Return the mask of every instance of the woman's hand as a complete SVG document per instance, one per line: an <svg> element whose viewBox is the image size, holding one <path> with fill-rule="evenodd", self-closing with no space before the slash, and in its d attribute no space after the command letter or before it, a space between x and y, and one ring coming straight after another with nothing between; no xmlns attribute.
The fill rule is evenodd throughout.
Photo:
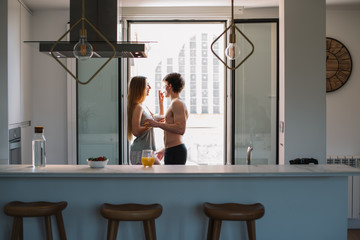
<svg viewBox="0 0 360 240"><path fill-rule="evenodd" d="M159 103L162 104L164 99L164 95L161 90L158 91Z"/></svg>
<svg viewBox="0 0 360 240"><path fill-rule="evenodd" d="M151 119L146 119L144 122L144 126L149 127L147 128L153 127L157 127L159 126L159 122L156 121Z"/></svg>
<svg viewBox="0 0 360 240"><path fill-rule="evenodd" d="M162 93L160 89L158 92L159 103L160 115L164 115L164 106L163 102L164 100L164 96L163 91Z"/></svg>

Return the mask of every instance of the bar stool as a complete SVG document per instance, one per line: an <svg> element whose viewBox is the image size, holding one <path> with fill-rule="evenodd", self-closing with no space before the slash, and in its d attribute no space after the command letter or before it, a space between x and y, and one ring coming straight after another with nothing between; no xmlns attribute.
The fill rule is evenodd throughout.
<svg viewBox="0 0 360 240"><path fill-rule="evenodd" d="M119 221L143 221L145 236L146 240L156 240L155 219L161 215L162 211L162 206L159 204L154 204L146 205L129 203L131 204L122 204L116 205L105 203L101 206L101 215L108 220L107 240L116 240L119 225Z"/></svg>
<svg viewBox="0 0 360 240"><path fill-rule="evenodd" d="M249 240L256 240L255 227L255 220L261 218L264 214L265 210L263 205L259 203L251 204L251 205L232 203L216 204L205 202L203 205L204 213L209 217L209 221L208 230L207 240L219 240L222 220L237 221L246 221Z"/></svg>
<svg viewBox="0 0 360 240"><path fill-rule="evenodd" d="M64 224L62 214L62 210L66 208L67 204L68 203L64 201L60 202L46 202L42 201L38 202L26 202L14 201L5 205L3 210L6 215L14 217L11 236L11 240L23 239L23 217L45 217L46 237L47 240L52 240L51 215L55 215L59 232L60 240L66 240L66 236Z"/></svg>

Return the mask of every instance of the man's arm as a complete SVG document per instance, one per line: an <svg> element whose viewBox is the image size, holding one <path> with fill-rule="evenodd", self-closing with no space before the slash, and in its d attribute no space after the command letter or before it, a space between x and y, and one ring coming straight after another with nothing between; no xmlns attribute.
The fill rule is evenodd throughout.
<svg viewBox="0 0 360 240"><path fill-rule="evenodd" d="M158 127L166 131L177 134L182 135L185 133L186 125L186 117L184 104L181 101L177 100L172 103L172 110L174 117L174 123L163 123L154 121L150 119L147 120L147 121L149 125L154 127Z"/></svg>

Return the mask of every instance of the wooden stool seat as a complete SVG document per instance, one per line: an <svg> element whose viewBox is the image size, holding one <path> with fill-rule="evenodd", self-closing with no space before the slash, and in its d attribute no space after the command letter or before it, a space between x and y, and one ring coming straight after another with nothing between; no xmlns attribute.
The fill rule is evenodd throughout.
<svg viewBox="0 0 360 240"><path fill-rule="evenodd" d="M156 240L155 219L159 217L162 213L162 206L159 204L152 204L148 205L131 203L127 204L119 204L117 205L105 203L101 207L101 214L104 218L108 219L108 231L107 240L115 240L117 236L119 221L143 221L144 229L146 240Z"/></svg>
<svg viewBox="0 0 360 240"><path fill-rule="evenodd" d="M15 201L9 203L4 207L4 211L8 216L21 217L37 217L53 215L61 211L66 208L67 204L67 202L58 202L54 203L50 202L23 202Z"/></svg>
<svg viewBox="0 0 360 240"><path fill-rule="evenodd" d="M207 240L218 240L220 236L221 224L223 220L234 221L246 221L247 225L249 240L256 240L255 229L255 220L260 218L264 216L265 210L263 205L259 203L251 204L226 203L220 204L216 204L205 202L203 205L204 212L209 218L209 223Z"/></svg>
<svg viewBox="0 0 360 240"><path fill-rule="evenodd" d="M162 209L161 205L157 204L146 205L138 204L125 204L115 205L106 203L101 206L101 212L102 216L108 219L123 221L140 221L154 219L158 218L162 214Z"/></svg>
<svg viewBox="0 0 360 240"><path fill-rule="evenodd" d="M36 202L24 202L16 201L8 203L4 207L4 212L6 215L14 217L12 232L11 237L12 240L23 239L23 217L45 217L46 235L48 240L52 240L51 219L51 215L55 215L59 231L60 239L62 240L66 240L66 236L64 224L62 215L62 211L66 208L67 204L68 203L64 201L60 202L46 202L42 201Z"/></svg>

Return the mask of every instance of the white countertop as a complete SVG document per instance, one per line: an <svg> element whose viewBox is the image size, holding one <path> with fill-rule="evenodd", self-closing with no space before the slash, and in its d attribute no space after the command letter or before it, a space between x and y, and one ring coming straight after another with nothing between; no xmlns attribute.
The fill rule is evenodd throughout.
<svg viewBox="0 0 360 240"><path fill-rule="evenodd" d="M140 165L109 165L104 168L91 168L87 165L48 165L45 167L34 168L29 165L0 165L0 178L3 177L114 177L118 178L127 177L153 177L157 178L166 177L253 177L312 177L343 176L351 176L360 175L360 169L347 166L348 165L323 165L318 165L230 165L201 165L197 166L167 165L157 165L150 168L145 168Z"/></svg>

